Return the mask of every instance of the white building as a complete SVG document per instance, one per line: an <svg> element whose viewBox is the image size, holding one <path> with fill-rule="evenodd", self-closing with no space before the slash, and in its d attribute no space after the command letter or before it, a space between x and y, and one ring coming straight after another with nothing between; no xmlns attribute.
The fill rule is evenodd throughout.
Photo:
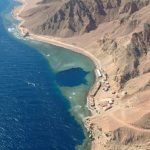
<svg viewBox="0 0 150 150"><path fill-rule="evenodd" d="M102 75L99 69L96 69L95 72L97 77L102 77Z"/></svg>

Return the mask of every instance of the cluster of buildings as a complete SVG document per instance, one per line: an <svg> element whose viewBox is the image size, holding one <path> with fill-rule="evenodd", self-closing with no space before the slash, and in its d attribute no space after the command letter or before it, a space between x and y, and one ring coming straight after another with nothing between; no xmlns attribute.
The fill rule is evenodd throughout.
<svg viewBox="0 0 150 150"><path fill-rule="evenodd" d="M114 103L114 99L112 98L104 98L106 99L101 99L96 101L96 109L98 107L100 109L104 109L102 110L106 111L112 108L112 107Z"/></svg>
<svg viewBox="0 0 150 150"><path fill-rule="evenodd" d="M102 100L95 100L95 97L100 88L102 87L102 90L106 92L110 89L110 86L108 81L107 80L107 74L106 74L102 71L98 69L96 69L95 72L97 79L97 80L93 88L90 92L88 98L88 105L89 109L94 110L95 108L96 112L100 113L99 112L99 111L101 108L105 111L106 111L112 108L112 106L114 102L115 101L111 98L107 98Z"/></svg>

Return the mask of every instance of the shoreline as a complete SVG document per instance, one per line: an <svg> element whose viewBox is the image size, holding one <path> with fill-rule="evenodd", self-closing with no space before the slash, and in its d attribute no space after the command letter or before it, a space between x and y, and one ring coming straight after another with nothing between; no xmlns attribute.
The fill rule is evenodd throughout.
<svg viewBox="0 0 150 150"><path fill-rule="evenodd" d="M42 42L43 42L57 46L65 48L74 52L79 53L83 55L88 57L92 62L94 62L95 67L101 69L101 65L100 60L99 60L93 55L89 52L87 51L83 48L76 46L72 44L69 44L65 42L61 41L61 38L58 38L50 36L41 35L35 34L30 31L27 31L29 30L23 27L22 28L22 24L23 24L25 20L18 15L23 11L24 11L25 6L29 4L24 0L19 0L17 1L23 5L20 6L15 8L12 13L13 13L14 18L15 18L20 21L21 21L19 25L18 24L18 29L23 37L27 33L29 34L26 38L39 41ZM19 9L19 12L13 12L15 11L17 10L15 9Z"/></svg>
<svg viewBox="0 0 150 150"><path fill-rule="evenodd" d="M21 3L21 6L14 8L13 12L12 10L13 17L20 21L19 25L17 27L21 34L25 38L42 42L56 46L62 47L63 48L67 48L65 49L70 50L74 52L78 53L87 57L92 61L95 67L95 71L94 69L95 75L95 81L93 85L88 93L87 98L87 103L88 105L88 99L92 98L91 97L90 93L93 93L93 90L97 90L97 85L99 82L99 77L96 72L96 70L97 70L101 71L102 69L101 65L100 60L99 60L93 55L89 52L87 51L83 48L70 44L61 41L61 38L52 37L52 36L37 35L32 33L27 29L23 27L22 26L25 20L18 15L24 10L24 8L29 4L25 1L27 0L18 0L19 3ZM93 110L87 105L89 110L91 113L92 114L93 114ZM15 12L17 8L18 10L19 8L19 12ZM24 36L26 35L26 33L30 34L28 36Z"/></svg>
<svg viewBox="0 0 150 150"><path fill-rule="evenodd" d="M64 48L65 48L74 52L78 53L87 57L92 61L95 67L94 70L95 77L95 81L93 85L90 89L87 95L86 99L87 109L90 111L91 115L84 118L83 124L88 135L89 139L91 138L91 134L89 134L89 131L90 129L87 124L88 119L96 114L95 110L92 108L94 103L94 98L93 93L96 93L99 88L101 84L101 80L100 77L105 77L105 74L101 66L100 60L98 59L92 54L83 48L76 46L72 44L69 44L65 42L61 41L61 38L52 37L52 36L37 35L32 33L22 26L25 20L18 15L24 10L24 9L28 4L29 3L25 1L27 0L18 0L19 3L21 3L21 5L17 7L15 7L12 11L13 17L16 19L20 21L19 25L17 26L18 30L23 37L29 39L37 41L42 42L53 45L58 46ZM91 150L95 150L94 146L98 147L92 142L94 141L90 140L91 143ZM102 76L99 76L97 73L97 69L101 74L102 72Z"/></svg>

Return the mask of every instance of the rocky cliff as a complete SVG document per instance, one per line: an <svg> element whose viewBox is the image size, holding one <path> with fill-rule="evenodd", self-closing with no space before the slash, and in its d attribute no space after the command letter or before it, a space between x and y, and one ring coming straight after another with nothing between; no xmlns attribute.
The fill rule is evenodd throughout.
<svg viewBox="0 0 150 150"><path fill-rule="evenodd" d="M125 50L123 50L127 53L123 56L127 59L128 59L128 62L123 62L123 59L122 62L123 63L127 65L123 68L121 69L125 69L121 72L123 73L121 77L120 82L122 85L126 82L132 78L134 78L145 73L148 73L150 69L150 66L144 66L148 68L146 69L145 67L145 71L141 71L140 68L141 64L142 66L142 62L141 58L146 57L147 57L147 55L150 50L150 24L146 23L144 23L143 28L143 30L139 32L136 32L132 33L131 39L129 44L127 46Z"/></svg>

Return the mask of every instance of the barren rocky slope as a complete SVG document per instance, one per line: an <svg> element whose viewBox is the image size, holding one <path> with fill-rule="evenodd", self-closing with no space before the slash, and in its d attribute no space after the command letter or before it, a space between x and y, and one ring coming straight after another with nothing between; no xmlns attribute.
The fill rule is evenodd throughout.
<svg viewBox="0 0 150 150"><path fill-rule="evenodd" d="M99 24L113 20L118 19L120 19L121 24L122 23L132 14L140 9L146 5L148 5L148 1L142 1L132 2L130 1L126 2L119 0L54 0L42 0L44 1L37 3L40 5L37 7L29 10L21 14L23 15L20 15L28 20L25 24L26 27L29 23L30 24L30 28L29 29L37 33L50 35L65 36L70 36L76 34L82 34L86 32L89 32L97 28Z"/></svg>
<svg viewBox="0 0 150 150"><path fill-rule="evenodd" d="M150 138L149 120L150 112L150 46L150 0L42 0L34 7L24 11L19 15L26 20L21 26L26 28L33 33L49 37L54 36L62 42L68 43L85 49L99 59L100 62L104 71L107 75L107 81L102 81L102 86L94 98L93 111L93 116L88 118L87 125L93 141L92 150L149 150L150 146L149 138ZM110 109L105 111L100 105L100 100L112 97L114 101L113 107ZM104 84L109 85L109 89L107 92Z"/></svg>

